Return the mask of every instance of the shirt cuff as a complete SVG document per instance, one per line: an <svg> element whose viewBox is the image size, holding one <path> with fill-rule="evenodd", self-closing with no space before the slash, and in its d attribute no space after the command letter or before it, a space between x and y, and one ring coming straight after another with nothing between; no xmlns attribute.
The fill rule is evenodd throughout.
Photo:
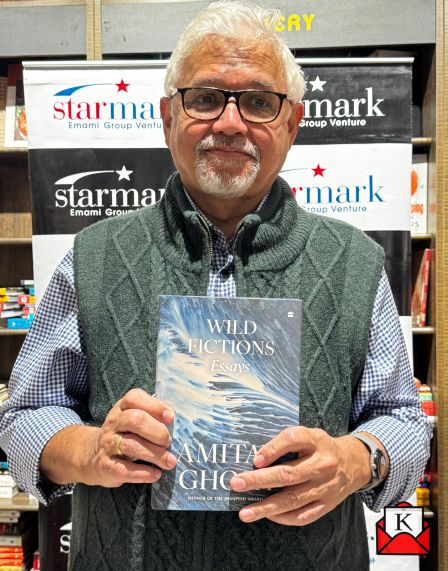
<svg viewBox="0 0 448 571"><path fill-rule="evenodd" d="M40 474L40 457L45 446L56 433L67 426L84 424L79 416L72 410L64 407L50 406L30 411L21 418L19 423L15 428L8 449L9 470L14 479L22 489L36 497L43 505L48 505L53 498L64 494L73 489L73 485L59 485L51 482Z"/></svg>
<svg viewBox="0 0 448 571"><path fill-rule="evenodd" d="M387 476L383 483L377 487L360 493L362 500L372 511L379 511L387 505L394 505L401 501L405 501L414 493L420 478L424 471L429 455L429 439L424 429L431 431L429 423L415 425L418 430L410 429L409 424L392 417L380 416L359 425L350 434L365 432L376 437L384 447L389 457L389 468ZM396 434L403 435L397 447Z"/></svg>

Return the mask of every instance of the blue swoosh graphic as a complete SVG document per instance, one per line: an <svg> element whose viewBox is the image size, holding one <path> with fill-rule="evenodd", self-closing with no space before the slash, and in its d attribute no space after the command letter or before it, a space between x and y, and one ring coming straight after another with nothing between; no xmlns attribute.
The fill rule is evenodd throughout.
<svg viewBox="0 0 448 571"><path fill-rule="evenodd" d="M76 86L65 89L58 92L53 95L55 96L70 96L76 91L86 87L101 85L109 85L105 83L101 83L99 84L89 84Z"/></svg>

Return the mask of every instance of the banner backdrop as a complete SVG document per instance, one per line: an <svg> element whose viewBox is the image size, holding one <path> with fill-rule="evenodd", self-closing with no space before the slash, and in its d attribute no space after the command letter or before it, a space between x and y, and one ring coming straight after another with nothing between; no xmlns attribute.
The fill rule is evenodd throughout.
<svg viewBox="0 0 448 571"><path fill-rule="evenodd" d="M55 267L72 245L74 235L84 227L100 219L123 214L158 201L164 193L166 180L174 166L164 140L158 100L163 93L164 63L144 61L129 62L108 61L104 62L31 62L23 64L29 140L29 164L32 196L34 273L37 297L41 297ZM386 266L410 353L412 347L410 308L410 180L412 149L411 144L411 59L353 59L299 60L305 71L308 89L304 102L304 115L297 138L288 155L281 173L291 186L299 204L308 211L340 219L361 228L385 248ZM387 569L385 558L372 555L372 569ZM375 531L369 527L369 538ZM399 560L393 557L395 568Z"/></svg>

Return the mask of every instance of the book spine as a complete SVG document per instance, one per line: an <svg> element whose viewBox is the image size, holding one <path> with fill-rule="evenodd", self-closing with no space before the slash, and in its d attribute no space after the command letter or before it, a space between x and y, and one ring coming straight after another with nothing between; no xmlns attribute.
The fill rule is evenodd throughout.
<svg viewBox="0 0 448 571"><path fill-rule="evenodd" d="M7 486L14 487L16 484L12 477L12 476L4 474L0 474L0 487Z"/></svg>
<svg viewBox="0 0 448 571"><path fill-rule="evenodd" d="M19 547L22 546L22 538L21 536L3 535L5 536L0 536L0 546L15 546Z"/></svg>
<svg viewBox="0 0 448 571"><path fill-rule="evenodd" d="M7 547L0 547L0 554L4 556L6 554L23 554L23 548L21 547L13 547L9 546Z"/></svg>
<svg viewBox="0 0 448 571"><path fill-rule="evenodd" d="M12 487L8 486L3 486L1 487L0 488L0 498L5 499L9 499L13 497L18 493L18 489L16 486Z"/></svg>
<svg viewBox="0 0 448 571"><path fill-rule="evenodd" d="M421 319L420 326L425 328L427 319L427 308L429 285L430 264L431 258L431 250L426 248L424 255L424 262L422 280L422 287L421 310Z"/></svg>

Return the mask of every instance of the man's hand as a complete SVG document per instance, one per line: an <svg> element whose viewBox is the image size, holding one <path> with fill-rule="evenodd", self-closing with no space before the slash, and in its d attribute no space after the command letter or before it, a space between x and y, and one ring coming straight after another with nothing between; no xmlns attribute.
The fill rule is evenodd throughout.
<svg viewBox="0 0 448 571"><path fill-rule="evenodd" d="M311 429L303 427L293 427L283 431L260 449L254 459L254 464L257 470L242 473L231 480L231 487L235 492L274 488L284 489L263 500L242 509L239 514L242 521L251 522L266 518L279 524L298 526L308 524L318 519L333 509L347 497L368 483L371 478L369 452L363 443L351 436L333 438L321 429ZM289 452L299 452L299 459L272 466L271 464Z"/></svg>
<svg viewBox="0 0 448 571"><path fill-rule="evenodd" d="M132 389L111 409L101 427L81 426L70 426L57 433L44 448L41 459L41 471L51 481L58 484L77 482L108 487L118 487L125 483L153 483L161 477L161 470L171 470L176 464L176 457L167 450L172 442L166 424L173 422L174 414L166 405L141 389ZM136 459L148 462L155 466L134 463Z"/></svg>

